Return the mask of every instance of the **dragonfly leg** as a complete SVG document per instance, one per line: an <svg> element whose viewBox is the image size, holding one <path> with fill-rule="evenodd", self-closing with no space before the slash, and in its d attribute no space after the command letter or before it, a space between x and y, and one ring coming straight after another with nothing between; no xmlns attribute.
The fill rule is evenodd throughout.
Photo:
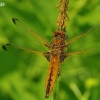
<svg viewBox="0 0 100 100"><path fill-rule="evenodd" d="M58 78L60 75L60 70L58 70Z"/></svg>
<svg viewBox="0 0 100 100"><path fill-rule="evenodd" d="M62 52L60 56L60 62L62 63L67 56L66 54Z"/></svg>
<svg viewBox="0 0 100 100"><path fill-rule="evenodd" d="M46 52L45 54L44 52L44 55L49 62L50 62L50 52Z"/></svg>
<svg viewBox="0 0 100 100"><path fill-rule="evenodd" d="M51 46L47 44L44 45L49 48L51 47Z"/></svg>

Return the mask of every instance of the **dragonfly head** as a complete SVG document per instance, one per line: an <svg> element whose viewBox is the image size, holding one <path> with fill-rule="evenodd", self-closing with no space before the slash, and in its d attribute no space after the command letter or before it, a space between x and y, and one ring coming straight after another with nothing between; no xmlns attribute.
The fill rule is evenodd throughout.
<svg viewBox="0 0 100 100"><path fill-rule="evenodd" d="M66 32L61 31L57 31L55 32L54 32L53 36L55 37L59 37L63 39L64 41L67 37L65 33Z"/></svg>

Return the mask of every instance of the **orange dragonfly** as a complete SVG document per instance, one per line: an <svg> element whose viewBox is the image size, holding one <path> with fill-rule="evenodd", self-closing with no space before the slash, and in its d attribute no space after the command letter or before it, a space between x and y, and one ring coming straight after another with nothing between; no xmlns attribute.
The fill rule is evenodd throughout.
<svg viewBox="0 0 100 100"><path fill-rule="evenodd" d="M18 50L18 54L21 51L22 54L23 52L29 54L33 56L37 55L46 59L49 63L48 73L47 74L45 88L46 88L45 93L45 98L48 98L50 95L53 89L55 82L57 78L60 74L60 66L64 67L63 66L67 68L68 67L67 65L68 61L73 61L73 58L77 55L84 55L88 53L93 54L96 52L100 51L100 44L99 46L100 38L100 34L99 32L100 28L100 24L77 36L69 40L67 34L64 32L59 30L53 33L53 38L50 44L41 37L37 34L36 34L30 29L16 18L12 18L12 20L13 22L22 33L24 35L34 44L36 44L33 46L35 46L39 44L38 50L40 47L40 49L44 47L46 49L42 52L40 52L36 50L24 48L19 46L17 46L13 44L7 44L2 46L2 47L5 51L9 51L9 49L13 50L14 49ZM93 35L94 39L95 40L89 40ZM96 46L92 41L96 41L97 42ZM84 41L88 41L88 43L86 42ZM88 44L85 44L86 43ZM74 50L76 51L73 51Z"/></svg>

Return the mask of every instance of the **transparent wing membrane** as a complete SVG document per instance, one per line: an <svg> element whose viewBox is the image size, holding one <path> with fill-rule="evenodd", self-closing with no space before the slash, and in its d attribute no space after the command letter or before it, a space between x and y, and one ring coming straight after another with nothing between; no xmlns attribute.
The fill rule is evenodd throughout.
<svg viewBox="0 0 100 100"><path fill-rule="evenodd" d="M68 51L73 51L71 52L75 51L88 49L95 48L96 48L100 47L100 24L98 24L98 25L90 29L82 34L80 34L80 35L75 37L71 39L67 42L66 43L68 46Z"/></svg>
<svg viewBox="0 0 100 100"><path fill-rule="evenodd" d="M46 45L48 46L49 44L41 37L37 34L35 33L25 25L16 18L12 18L12 19L14 23L21 32L21 34L23 34L27 39L28 37L28 40L33 44L33 48L35 46L36 49L37 47L39 51L39 48L41 50L46 50L45 44ZM42 49L42 48L43 48L44 49Z"/></svg>
<svg viewBox="0 0 100 100"><path fill-rule="evenodd" d="M36 55L43 55L43 52L38 52L30 49L24 48L20 46L17 46L13 44L5 44L7 45L3 45L2 47L5 51L16 52L21 53L19 52L29 53L33 55L35 54Z"/></svg>
<svg viewBox="0 0 100 100"><path fill-rule="evenodd" d="M96 53L96 52L100 51L100 47L96 47L98 48L93 48L85 50L84 50L73 52L68 53L68 56L81 55L86 54L84 55L88 54L88 55L92 53Z"/></svg>
<svg viewBox="0 0 100 100"><path fill-rule="evenodd" d="M97 65L99 66L95 66L99 68L100 64L99 65L100 53L100 47L97 48L95 48L84 50L73 52L68 53L67 57L66 58L62 64L61 65L62 71L63 69L66 70L72 70L76 68L87 67L88 69L89 66L93 66ZM93 62L94 61L96 62Z"/></svg>
<svg viewBox="0 0 100 100"><path fill-rule="evenodd" d="M47 69L48 67L48 63L49 63L45 57L44 56L43 52L39 52L29 49L14 45L15 44L5 44L7 45L3 45L2 47L4 50L9 52L20 59L21 59L27 63L27 64L32 66L33 67L38 67L43 69Z"/></svg>

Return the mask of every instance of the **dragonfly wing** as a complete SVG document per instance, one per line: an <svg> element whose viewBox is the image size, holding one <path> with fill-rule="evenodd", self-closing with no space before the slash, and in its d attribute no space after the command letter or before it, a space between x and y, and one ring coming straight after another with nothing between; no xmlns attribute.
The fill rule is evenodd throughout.
<svg viewBox="0 0 100 100"><path fill-rule="evenodd" d="M81 55L85 55L83 54L87 55L86 54L88 55L93 53L100 52L100 47L96 47L98 48L94 48L83 50L75 52L68 53L68 56Z"/></svg>
<svg viewBox="0 0 100 100"><path fill-rule="evenodd" d="M5 44L7 45L3 45L2 47L4 50L9 52L19 59L21 59L26 62L26 64L37 67L44 69L48 69L47 68L48 63L49 63L45 57L43 52L38 52L34 50L25 48L18 46L17 46L13 44Z"/></svg>
<svg viewBox="0 0 100 100"><path fill-rule="evenodd" d="M87 67L87 68L91 67L92 69L92 66L97 66L95 67L99 68L100 63L99 65L100 53L100 47L96 48L95 48L84 50L78 51L76 52L72 52L68 53L67 57L63 63L61 65L62 67L61 68L65 70L68 69L66 70L71 70L77 68Z"/></svg>
<svg viewBox="0 0 100 100"><path fill-rule="evenodd" d="M68 52L71 51L69 52L73 51L71 52L76 51L87 49L100 47L100 24L98 24L98 25L90 29L82 34L79 34L81 35L74 37L76 38L73 38L67 42L66 43L68 46Z"/></svg>
<svg viewBox="0 0 100 100"><path fill-rule="evenodd" d="M46 96L44 97L48 98L54 87L55 82L58 74L59 69L60 61L59 57L55 56L52 56L50 60L50 63L47 76L46 81Z"/></svg>
<svg viewBox="0 0 100 100"><path fill-rule="evenodd" d="M29 28L21 22L16 18L12 18L13 23L14 23L21 32L27 39L28 37L28 39L33 45L33 47L38 48L38 51L40 49L41 51L43 47L43 50L46 50L45 45L49 45L44 39L34 32Z"/></svg>

